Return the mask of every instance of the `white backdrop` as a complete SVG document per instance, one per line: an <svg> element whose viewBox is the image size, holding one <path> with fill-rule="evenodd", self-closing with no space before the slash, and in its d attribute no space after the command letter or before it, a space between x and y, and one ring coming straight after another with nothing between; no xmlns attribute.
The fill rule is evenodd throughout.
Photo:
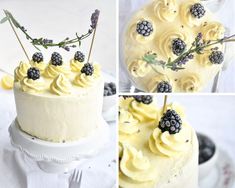
<svg viewBox="0 0 235 188"><path fill-rule="evenodd" d="M19 0L21 1L13 0L0 0L0 19L4 16L2 9L6 9L12 12L19 22L28 29L28 31L32 36L39 37L41 36L55 39L60 41L67 37L74 37L76 32L80 34L86 33L90 25L90 16L95 9L99 9L101 12L96 37L92 54L91 60L98 61L106 72L109 72L115 75L116 71L115 65L116 61L116 7L115 0L99 0L101 1L93 0L68 0L70 1L62 0ZM11 72L21 59L26 60L24 54L16 40L16 39L8 23L3 24L5 25L0 25L0 67L4 68ZM75 50L71 51L69 53L61 49L53 48L44 53L45 59L49 60L51 52L58 51L63 54L64 59L68 61L74 54ZM28 52L32 55L35 51L33 47L19 31L22 40ZM87 54L89 45L91 40L91 36L89 39L85 39L82 43L81 50Z"/></svg>

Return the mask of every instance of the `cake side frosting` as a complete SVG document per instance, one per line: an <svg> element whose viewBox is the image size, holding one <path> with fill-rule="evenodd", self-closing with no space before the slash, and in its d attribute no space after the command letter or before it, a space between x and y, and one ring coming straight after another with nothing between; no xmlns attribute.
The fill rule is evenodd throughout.
<svg viewBox="0 0 235 188"><path fill-rule="evenodd" d="M149 109L155 107L154 115L156 119L153 121L141 121L135 118L131 111L131 104L134 100L136 102L134 98L130 97L125 99L123 98L120 99L119 114L119 152L120 150L119 159L119 186L123 188L153 188L157 187L166 188L181 187L185 188L188 187L197 188L198 184L198 143L195 132L191 126L190 127L186 121L184 112L180 106L175 104L169 104L167 107L168 110L174 110L182 119L182 125L178 133L174 134L171 134L167 131L162 132L158 125L163 114L162 109L151 103ZM145 174L146 176L141 175L139 174ZM124 128L125 125L128 128Z"/></svg>

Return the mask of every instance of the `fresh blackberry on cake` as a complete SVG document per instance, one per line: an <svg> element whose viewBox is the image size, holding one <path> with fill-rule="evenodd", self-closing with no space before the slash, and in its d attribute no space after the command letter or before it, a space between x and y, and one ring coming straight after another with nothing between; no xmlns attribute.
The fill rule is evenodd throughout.
<svg viewBox="0 0 235 188"><path fill-rule="evenodd" d="M175 39L172 41L172 50L174 54L178 56L182 54L186 48L186 45L184 41L179 38Z"/></svg>
<svg viewBox="0 0 235 188"><path fill-rule="evenodd" d="M161 81L157 86L157 92L160 93L171 93L172 91L172 86L168 83L170 82L165 81Z"/></svg>
<svg viewBox="0 0 235 188"><path fill-rule="evenodd" d="M145 37L149 36L153 31L153 27L151 23L148 21L144 20L139 22L138 21L136 29L137 33Z"/></svg>
<svg viewBox="0 0 235 188"><path fill-rule="evenodd" d="M212 52L209 57L210 62L213 64L221 64L224 60L224 56L222 52L220 51L212 51Z"/></svg>
<svg viewBox="0 0 235 188"><path fill-rule="evenodd" d="M59 66L61 66L63 62L62 60L62 56L58 53L57 52L53 52L51 57L51 61L52 65Z"/></svg>
<svg viewBox="0 0 235 188"><path fill-rule="evenodd" d="M74 56L74 60L76 60L80 62L84 62L85 58L85 56L82 52L78 51L77 51Z"/></svg>
<svg viewBox="0 0 235 188"><path fill-rule="evenodd" d="M94 70L93 65L89 63L88 63L84 64L84 65L81 70L81 73L85 73L87 76L91 76L93 74Z"/></svg>
<svg viewBox="0 0 235 188"><path fill-rule="evenodd" d="M133 96L136 101L140 103L148 104L152 103L153 99L154 98L150 95L135 95L137 96Z"/></svg>
<svg viewBox="0 0 235 188"><path fill-rule="evenodd" d="M30 79L36 80L40 78L40 73L39 69L35 68L36 67L32 67L28 69L27 73L27 77Z"/></svg>
<svg viewBox="0 0 235 188"><path fill-rule="evenodd" d="M182 121L180 117L176 112L177 111L171 110L167 110L166 113L164 113L159 123L159 126L158 126L161 130L163 132L167 131L171 134L175 134L179 132L181 129Z"/></svg>
<svg viewBox="0 0 235 188"><path fill-rule="evenodd" d="M204 8L200 3L197 3L191 6L193 7L190 8L190 12L194 17L199 19L204 16L206 12Z"/></svg>
<svg viewBox="0 0 235 188"><path fill-rule="evenodd" d="M33 61L39 63L43 61L43 56L41 52L37 52L33 54L32 59Z"/></svg>

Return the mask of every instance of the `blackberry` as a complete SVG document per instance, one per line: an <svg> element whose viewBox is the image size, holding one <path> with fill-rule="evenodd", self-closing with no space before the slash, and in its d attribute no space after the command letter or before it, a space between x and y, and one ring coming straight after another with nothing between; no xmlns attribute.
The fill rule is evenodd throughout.
<svg viewBox="0 0 235 188"><path fill-rule="evenodd" d="M43 56L41 52L37 52L33 54L32 59L33 61L39 63L43 61Z"/></svg>
<svg viewBox="0 0 235 188"><path fill-rule="evenodd" d="M145 104L149 104L152 103L153 99L154 98L150 95L135 95L137 96L133 96L136 101L140 103L141 103L141 102Z"/></svg>
<svg viewBox="0 0 235 188"><path fill-rule="evenodd" d="M193 17L194 15L194 17L199 19L205 15L206 11L203 6L199 3L195 3L197 4L192 5L190 9L190 13L191 13Z"/></svg>
<svg viewBox="0 0 235 188"><path fill-rule="evenodd" d="M172 41L172 50L174 54L178 56L182 54L186 48L186 45L184 41L179 38L175 39Z"/></svg>
<svg viewBox="0 0 235 188"><path fill-rule="evenodd" d="M88 63L84 64L84 65L81 70L81 73L85 73L87 76L91 76L93 74L94 70L93 65L89 63Z"/></svg>
<svg viewBox="0 0 235 188"><path fill-rule="evenodd" d="M85 58L85 56L82 52L78 51L77 51L74 56L74 60L76 60L80 62L84 62Z"/></svg>
<svg viewBox="0 0 235 188"><path fill-rule="evenodd" d="M62 56L58 53L57 52L53 52L51 56L51 61L52 65L59 66L61 66L63 62L62 60Z"/></svg>
<svg viewBox="0 0 235 188"><path fill-rule="evenodd" d="M32 67L28 69L27 73L27 77L30 79L36 80L40 78L40 72L38 68Z"/></svg>
<svg viewBox="0 0 235 188"><path fill-rule="evenodd" d="M175 134L178 133L181 129L182 121L179 115L173 110L167 110L167 112L163 114L163 115L159 123L159 126L158 126L161 130L163 132L167 131L171 134Z"/></svg>
<svg viewBox="0 0 235 188"><path fill-rule="evenodd" d="M104 86L104 96L110 96L116 94L116 87L115 83L111 82L109 83L105 83Z"/></svg>
<svg viewBox="0 0 235 188"><path fill-rule="evenodd" d="M221 64L224 60L224 56L222 52L220 51L214 51L210 54L209 59L212 64Z"/></svg>
<svg viewBox="0 0 235 188"><path fill-rule="evenodd" d="M138 21L136 29L137 33L145 37L149 36L153 31L153 27L151 23L148 21L144 20L139 22Z"/></svg>
<svg viewBox="0 0 235 188"><path fill-rule="evenodd" d="M157 86L157 92L160 93L171 93L172 91L172 86L166 81L161 81Z"/></svg>

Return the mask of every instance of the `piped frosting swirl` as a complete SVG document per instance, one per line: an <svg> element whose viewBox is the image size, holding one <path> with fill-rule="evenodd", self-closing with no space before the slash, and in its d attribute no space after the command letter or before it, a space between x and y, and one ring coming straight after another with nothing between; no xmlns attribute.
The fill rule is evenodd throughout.
<svg viewBox="0 0 235 188"><path fill-rule="evenodd" d="M69 76L71 72L70 70L67 66L63 65L59 66L52 65L50 62L49 64L45 70L43 75L47 78L54 78L60 74L64 74L66 77L70 77Z"/></svg>
<svg viewBox="0 0 235 188"><path fill-rule="evenodd" d="M55 94L62 96L63 95L67 95L71 93L71 87L72 87L70 82L69 81L63 74L60 74L55 78L54 79L50 86L50 91Z"/></svg>
<svg viewBox="0 0 235 188"><path fill-rule="evenodd" d="M21 61L19 65L15 70L14 73L15 81L21 81L26 75L27 77L27 71L30 67L30 65L31 64L27 63Z"/></svg>
<svg viewBox="0 0 235 188"><path fill-rule="evenodd" d="M22 80L21 79L20 85L21 83L21 89L26 92L31 93L38 93L42 92L45 88L45 84L43 79L41 78L36 80L30 79L26 77Z"/></svg>

